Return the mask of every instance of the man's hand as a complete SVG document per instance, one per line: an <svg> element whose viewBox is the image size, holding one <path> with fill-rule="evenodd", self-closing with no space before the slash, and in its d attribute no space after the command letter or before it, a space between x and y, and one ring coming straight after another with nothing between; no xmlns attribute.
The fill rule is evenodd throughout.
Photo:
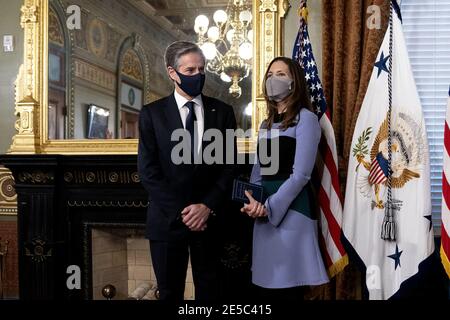
<svg viewBox="0 0 450 320"><path fill-rule="evenodd" d="M267 211L264 205L254 199L251 194L247 191L245 191L245 195L246 195L250 202L249 204L244 204L244 208L241 208L241 212L245 213L251 217L253 218L257 218L264 217L268 215Z"/></svg>
<svg viewBox="0 0 450 320"><path fill-rule="evenodd" d="M190 228L191 231L204 231L207 227L206 223L209 217L211 211L206 205L202 204L194 204L185 208L182 212L183 222L186 226Z"/></svg>

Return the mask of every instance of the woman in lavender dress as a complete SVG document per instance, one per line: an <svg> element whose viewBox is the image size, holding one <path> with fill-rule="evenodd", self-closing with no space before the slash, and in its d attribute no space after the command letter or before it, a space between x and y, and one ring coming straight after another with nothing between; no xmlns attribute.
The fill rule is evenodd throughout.
<svg viewBox="0 0 450 320"><path fill-rule="evenodd" d="M298 63L288 58L278 57L271 62L266 73L263 87L268 109L268 117L261 126L258 141L258 151L264 142L275 151L276 142L279 146L279 152L270 157L279 156L279 166L274 175L257 160L253 168L250 182L262 185L267 199L264 204L255 201L247 191L246 194L250 201L240 210L255 219L253 243L252 280L262 297L273 300L295 300L303 298L303 286L324 284L329 281L318 244L318 225L316 216L313 208L315 204L313 199L310 178L315 162L321 131L317 116L312 111L304 74Z"/></svg>

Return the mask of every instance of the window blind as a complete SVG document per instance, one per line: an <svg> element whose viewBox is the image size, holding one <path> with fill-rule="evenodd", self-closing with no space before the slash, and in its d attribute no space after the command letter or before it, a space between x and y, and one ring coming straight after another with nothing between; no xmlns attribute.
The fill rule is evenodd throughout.
<svg viewBox="0 0 450 320"><path fill-rule="evenodd" d="M431 172L431 188L433 224L436 231L440 233L441 217L442 185L443 145L444 126L450 81L450 0L402 0L401 7L403 19L403 28L413 72L421 101L426 124L429 145Z"/></svg>

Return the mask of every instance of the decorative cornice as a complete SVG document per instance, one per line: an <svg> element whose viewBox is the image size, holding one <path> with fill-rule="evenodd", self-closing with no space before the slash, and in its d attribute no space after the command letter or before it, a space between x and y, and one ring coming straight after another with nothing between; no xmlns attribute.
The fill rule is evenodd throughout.
<svg viewBox="0 0 450 320"><path fill-rule="evenodd" d="M86 201L82 200L78 201L74 200L76 201L68 201L67 203L69 207L78 207L78 208L82 207L86 208L87 207L94 208L92 207L99 208L146 208L149 206L149 202L137 201L94 201L96 200L90 201Z"/></svg>
<svg viewBox="0 0 450 320"><path fill-rule="evenodd" d="M277 10L276 0L260 0L261 3L259 9L260 12L270 11L272 12L276 12Z"/></svg>
<svg viewBox="0 0 450 320"><path fill-rule="evenodd" d="M13 216L17 215L17 208L10 208L12 209L4 208L0 208L0 216L4 215L5 216Z"/></svg>
<svg viewBox="0 0 450 320"><path fill-rule="evenodd" d="M21 172L18 174L18 178L19 182L23 183L40 184L45 184L49 182L53 182L54 180L54 174L52 173L40 171L35 171L31 172Z"/></svg>
<svg viewBox="0 0 450 320"><path fill-rule="evenodd" d="M17 215L17 195L14 188L14 183L15 185L14 179L11 173L8 169L0 167L0 215Z"/></svg>
<svg viewBox="0 0 450 320"><path fill-rule="evenodd" d="M22 15L21 16L21 27L25 29L26 24L31 23L37 23L38 21L38 7L33 4L32 5L33 1L26 1L25 5L22 6L21 11Z"/></svg>
<svg viewBox="0 0 450 320"><path fill-rule="evenodd" d="M64 181L69 184L139 184L140 182L139 174L135 171L122 170L120 171L109 171L105 170L85 171L76 170L74 171L68 171L64 172Z"/></svg>

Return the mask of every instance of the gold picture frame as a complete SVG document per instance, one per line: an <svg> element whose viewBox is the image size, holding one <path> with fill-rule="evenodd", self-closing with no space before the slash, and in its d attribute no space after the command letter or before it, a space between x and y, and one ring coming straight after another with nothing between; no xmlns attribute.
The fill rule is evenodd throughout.
<svg viewBox="0 0 450 320"><path fill-rule="evenodd" d="M16 101L15 114L18 118L15 124L16 133L14 137L8 153L17 154L137 154L138 139L96 140L48 140L48 38L49 0L25 0L21 10L21 25L24 30L24 60L19 72L16 82ZM283 54L283 20L290 7L289 0L253 0L254 36L255 55L253 61L252 84L252 104L253 108L252 125L253 137L255 137L260 124L265 117L265 103L262 93L261 85L267 65L275 57ZM237 139L239 152L252 153L256 151L256 138Z"/></svg>

